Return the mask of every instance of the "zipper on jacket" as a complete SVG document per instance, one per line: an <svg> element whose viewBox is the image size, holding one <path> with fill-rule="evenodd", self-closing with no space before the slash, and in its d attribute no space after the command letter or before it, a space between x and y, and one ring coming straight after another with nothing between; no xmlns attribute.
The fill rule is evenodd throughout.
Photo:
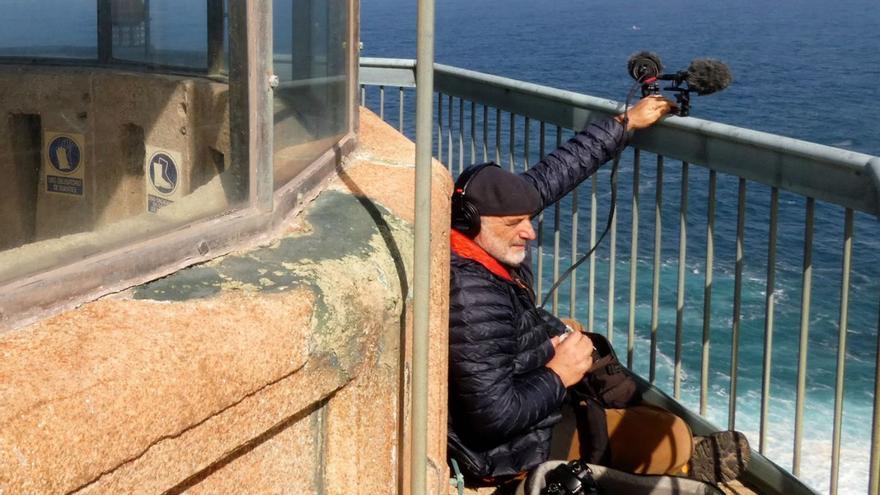
<svg viewBox="0 0 880 495"><path fill-rule="evenodd" d="M515 273L511 273L511 277L516 285L524 290L527 294L531 303L534 304L536 303L536 294L532 289L519 275Z"/></svg>

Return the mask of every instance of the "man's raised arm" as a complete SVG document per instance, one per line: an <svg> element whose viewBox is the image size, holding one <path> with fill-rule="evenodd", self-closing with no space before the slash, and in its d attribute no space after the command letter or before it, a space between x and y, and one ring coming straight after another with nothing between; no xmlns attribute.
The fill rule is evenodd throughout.
<svg viewBox="0 0 880 495"><path fill-rule="evenodd" d="M611 159L617 151L625 145L626 131L634 131L649 127L675 108L675 103L657 94L642 99L626 113L626 118L621 115L592 124L545 157L537 164L521 175L535 186L542 198L542 209L559 200L584 180L592 175L603 164ZM623 129L626 120L626 130Z"/></svg>

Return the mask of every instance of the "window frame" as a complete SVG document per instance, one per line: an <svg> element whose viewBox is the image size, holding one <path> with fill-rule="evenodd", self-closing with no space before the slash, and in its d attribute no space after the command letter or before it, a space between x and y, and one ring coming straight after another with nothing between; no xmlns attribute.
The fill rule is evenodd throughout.
<svg viewBox="0 0 880 495"><path fill-rule="evenodd" d="M97 0L99 11L99 59L58 59L34 57L0 57L0 65L60 65L175 74L205 78L230 83L231 159L249 170L248 199L240 208L211 217L198 219L149 239L137 238L118 248L79 253L83 259L0 283L0 332L12 330L111 293L122 291L233 251L262 243L279 233L286 217L299 212L334 174L342 157L355 148L358 123L357 89L358 51L358 0L347 0L349 65L348 108L350 115L347 133L332 147L286 184L273 191L272 0L230 0L228 5L230 70L228 76L221 75L223 61L223 16L209 12L209 70L200 70L112 60L112 37L107 41L110 0ZM209 8L223 8L223 0L206 0Z"/></svg>

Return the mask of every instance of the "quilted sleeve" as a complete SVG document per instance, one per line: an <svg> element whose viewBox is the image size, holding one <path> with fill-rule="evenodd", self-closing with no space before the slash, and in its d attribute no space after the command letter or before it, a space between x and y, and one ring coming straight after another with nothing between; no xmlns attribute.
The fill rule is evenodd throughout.
<svg viewBox="0 0 880 495"><path fill-rule="evenodd" d="M592 124L548 155L537 164L521 175L535 186L541 195L543 208L555 203L584 180L592 175L603 164L612 158L616 151L625 145L625 133L622 124L613 119L606 120Z"/></svg>

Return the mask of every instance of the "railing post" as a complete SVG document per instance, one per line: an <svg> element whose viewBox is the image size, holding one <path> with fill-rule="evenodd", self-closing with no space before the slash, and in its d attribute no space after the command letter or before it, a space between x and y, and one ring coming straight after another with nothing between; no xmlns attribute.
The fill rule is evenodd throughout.
<svg viewBox="0 0 880 495"><path fill-rule="evenodd" d="M737 393L739 365L739 338L741 327L742 283L745 252L745 244L744 239L746 207L746 179L739 178L738 202L734 286L734 294L731 336L730 377L729 394L728 417L728 429L734 430L736 421Z"/></svg>
<svg viewBox="0 0 880 495"><path fill-rule="evenodd" d="M428 382L428 334L430 319L430 252L432 133L433 66L434 58L434 0L418 0L417 72L416 139L414 276L412 382L412 437L410 491L411 495L421 495L427 493L427 428Z"/></svg>
<svg viewBox="0 0 880 495"><path fill-rule="evenodd" d="M775 308L776 249L777 237L779 194L778 188L771 188L770 220L768 242L767 277L765 295L764 351L762 385L759 439L759 452L764 454L767 444L767 427L769 412L769 405L771 394L771 373L773 342L773 332Z"/></svg>
<svg viewBox="0 0 880 495"><path fill-rule="evenodd" d="M437 96L437 153L436 157L441 163L445 163L443 157L443 145L444 141L443 136L444 131L443 120L443 93L439 92L438 91ZM418 90L417 92L417 109L418 107Z"/></svg>
<svg viewBox="0 0 880 495"><path fill-rule="evenodd" d="M454 97L450 94L448 98L447 131L447 167L451 173L454 169L455 155L455 150L453 144L453 101Z"/></svg>
<svg viewBox="0 0 880 495"><path fill-rule="evenodd" d="M405 133L404 132L405 99L404 89L405 88L401 87L399 89L399 106L398 125L398 129L401 134Z"/></svg>
<svg viewBox="0 0 880 495"><path fill-rule="evenodd" d="M588 292L587 315L588 326L593 332L595 317L595 304L596 256L594 252L589 261L588 282ZM596 245L597 227L598 218L597 214L598 208L598 178L596 173L591 178L590 203L590 230L589 247Z"/></svg>
<svg viewBox="0 0 880 495"><path fill-rule="evenodd" d="M655 222L653 268L651 321L650 325L651 337L649 372L649 381L653 384L656 377L656 365L658 338L660 289L662 236L662 210L663 174L664 157L658 154L657 161L655 204Z"/></svg>
<svg viewBox="0 0 880 495"><path fill-rule="evenodd" d="M848 320L850 275L852 255L853 215L852 209L846 209L845 214L841 290L840 315L838 329L838 342L837 365L835 384L835 401L832 445L830 495L838 494L838 486L840 462L840 446L841 442L844 394L845 384L844 380L846 360Z"/></svg>
<svg viewBox="0 0 880 495"><path fill-rule="evenodd" d="M606 335L610 343L613 343L614 337L614 320L615 298L616 263L617 225L617 217L616 208L611 217L609 232L609 257L608 280L607 321ZM612 192L612 196L616 195L616 191L617 187L616 180L612 180L611 186ZM612 178L616 177L612 175Z"/></svg>
<svg viewBox="0 0 880 495"><path fill-rule="evenodd" d="M715 209L716 203L717 174L716 170L710 170L709 179L709 191L707 209L706 258L704 285L704 293L701 360L701 377L699 414L705 416L708 411L708 399L710 364L711 327L711 305L713 282L714 254Z"/></svg>
<svg viewBox="0 0 880 495"><path fill-rule="evenodd" d="M464 168L464 158L465 154L464 145L464 128L465 126L464 121L465 107L464 102L465 102L464 98L459 98L459 127L458 131L459 147L459 155L458 172L461 173Z"/></svg>
<svg viewBox="0 0 880 495"><path fill-rule="evenodd" d="M681 384L682 339L683 335L686 280L687 220L689 167L687 162L682 162L679 219L679 257L676 311L674 371L673 397L680 400Z"/></svg>
<svg viewBox="0 0 880 495"><path fill-rule="evenodd" d="M813 239L815 202L814 198L808 197L806 204L806 212L804 242L803 275L802 288L801 311L796 399L794 446L792 474L799 477L803 432L803 414L806 395L806 383L810 318L810 312L812 285L812 249Z"/></svg>
<svg viewBox="0 0 880 495"><path fill-rule="evenodd" d="M561 236L561 206L559 200L554 205L554 249L553 272L553 281L558 280L560 275L559 267ZM558 291L554 291L552 297L552 310L553 314L558 316ZM562 141L562 128L557 125L555 130L556 134L556 148L560 148Z"/></svg>
<svg viewBox="0 0 880 495"><path fill-rule="evenodd" d="M537 304L543 304L543 271L544 239L543 235L544 227L544 210L542 210L538 216L537 229L537 237L536 241L537 247ZM546 142L545 134L546 128L545 122L541 121L539 127L539 160L543 160L545 154ZM484 144L484 160L485 158L486 149ZM485 138L485 126L484 128L484 140ZM484 120L486 115L484 111Z"/></svg>
<svg viewBox="0 0 880 495"><path fill-rule="evenodd" d="M500 107L497 107L495 115L495 162L500 166L502 165L501 150L502 119L502 112Z"/></svg>
<svg viewBox="0 0 880 495"><path fill-rule="evenodd" d="M571 193L572 202L571 207L571 249L570 254L572 264L577 262L578 258L578 228L579 216L578 191L576 187ZM576 293L576 281L577 271L575 270L570 274L569 303L569 318L576 319L576 304L577 300Z"/></svg>
<svg viewBox="0 0 880 495"><path fill-rule="evenodd" d="M475 165L478 161L476 149L476 104L474 100L471 100L470 105L470 134L471 146L470 163Z"/></svg>
<svg viewBox="0 0 880 495"><path fill-rule="evenodd" d="M629 301L628 328L627 355L627 366L632 370L634 357L634 343L635 339L637 287L638 261L639 215L639 191L640 169L640 151L637 147L634 151L633 164L633 175L632 192L631 245Z"/></svg>
<svg viewBox="0 0 880 495"><path fill-rule="evenodd" d="M880 334L876 335L875 365L874 388L873 395L874 399L872 423L871 444L869 467L869 495L876 495L880 494ZM878 321L878 328L880 328L880 321Z"/></svg>

